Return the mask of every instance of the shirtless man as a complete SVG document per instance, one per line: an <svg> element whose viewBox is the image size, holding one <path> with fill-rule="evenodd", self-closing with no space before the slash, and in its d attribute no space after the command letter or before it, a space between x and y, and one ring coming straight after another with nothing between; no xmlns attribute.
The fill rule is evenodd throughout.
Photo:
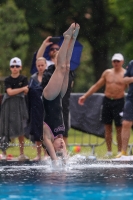
<svg viewBox="0 0 133 200"><path fill-rule="evenodd" d="M43 131L43 143L47 150L52 160L57 161L57 159L56 152L61 153L62 153L65 158L67 154L66 152L66 148L65 144L63 140L63 136L65 129L63 119L62 107L61 103L62 99L65 94L68 87L69 74L70 68L70 62L74 46L80 27L78 24L73 23L69 28L63 35L64 36L64 40L57 54L56 58L55 65L51 66L52 67L47 69L49 70L45 70L42 82L42 85L44 89L43 92L43 102L45 111L45 115L44 122L45 120ZM38 52L37 57L40 56Z"/></svg>
<svg viewBox="0 0 133 200"><path fill-rule="evenodd" d="M123 111L124 103L124 97L126 85L123 80L124 74L125 74L125 70L122 66L124 62L123 54L117 53L113 55L112 60L112 64L113 68L105 70L100 78L84 95L79 98L78 103L81 105L83 105L87 97L88 97L94 93L103 86L105 85L105 90L104 92L105 96L103 101L102 120L105 126L105 137L107 148L108 151L106 155L109 157L112 156L112 146L111 148L112 140L112 122L114 119L117 134L118 150L118 154L121 150L121 128L122 126L120 113Z"/></svg>

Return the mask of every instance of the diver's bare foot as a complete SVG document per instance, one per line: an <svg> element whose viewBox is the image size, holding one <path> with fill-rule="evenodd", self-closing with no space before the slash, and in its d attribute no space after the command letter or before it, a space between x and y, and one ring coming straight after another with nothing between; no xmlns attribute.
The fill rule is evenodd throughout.
<svg viewBox="0 0 133 200"><path fill-rule="evenodd" d="M69 38L70 40L71 36L72 38L73 32L75 29L75 23L72 23L71 25L66 32L63 33L64 38Z"/></svg>
<svg viewBox="0 0 133 200"><path fill-rule="evenodd" d="M75 39L77 38L79 31L80 28L79 24L76 23L74 32L73 33L73 39L77 40Z"/></svg>

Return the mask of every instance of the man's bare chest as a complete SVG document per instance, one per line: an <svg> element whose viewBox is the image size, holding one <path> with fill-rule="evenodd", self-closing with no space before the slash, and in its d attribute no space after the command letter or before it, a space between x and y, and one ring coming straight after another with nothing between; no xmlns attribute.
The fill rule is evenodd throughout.
<svg viewBox="0 0 133 200"><path fill-rule="evenodd" d="M111 84L111 83L114 84L123 84L123 78L124 74L113 74L113 73L109 75L106 77L106 83Z"/></svg>

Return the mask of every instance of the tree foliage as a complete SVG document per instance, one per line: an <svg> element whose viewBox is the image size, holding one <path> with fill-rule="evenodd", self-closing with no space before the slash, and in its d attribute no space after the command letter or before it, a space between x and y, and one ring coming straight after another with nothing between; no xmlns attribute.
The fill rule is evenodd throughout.
<svg viewBox="0 0 133 200"><path fill-rule="evenodd" d="M1 7L0 8L0 28L1 26L0 39L1 43L0 48L0 65L2 70L1 73L3 74L7 74L7 69L9 69L9 62L11 58L17 56L21 58L23 62L27 55L27 49L28 45L29 37L27 34L28 27L26 22L24 12L18 9L12 0L8 0L7 3L3 3Z"/></svg>
<svg viewBox="0 0 133 200"><path fill-rule="evenodd" d="M84 91L91 86L94 81L98 80L104 70L111 67L111 58L113 53L119 52L123 54L127 60L132 59L132 31L133 27L132 16L132 6L133 0L131 0L127 3L123 0L83 0L85 1L69 0L65 1L61 0L39 0L39 2L36 0L14 0L16 4L19 9L14 8L15 15L14 18L18 23L14 23L14 26L10 25L6 26L7 31L3 35L5 34L7 38L12 37L9 33L11 28L13 26L18 27L16 30L20 29L19 34L24 30L25 34L20 34L27 37L24 43L24 38L22 39L18 37L18 33L12 33L14 39L13 43L10 43L13 48L15 45L14 51L23 52L22 55L26 56L26 50L24 53L25 43L27 46L28 39L28 35L30 39L29 42L26 64L30 66L34 51L38 49L43 40L49 35L56 36L61 35L68 27L72 22L77 22L80 24L81 28L78 39L84 46L81 60L81 64L77 71L77 75L75 87L75 91ZM5 4L6 1L0 0L0 4L2 5L1 12L2 12L9 3L14 1L7 0L8 4ZM5 45L9 52L10 50L10 45L8 46L10 40L6 39ZM23 22L20 27L19 20L21 15L23 15ZM10 13L6 11L6 18L7 16L10 23L10 14L13 17ZM27 28L26 24L28 24L28 34L27 36ZM13 35L13 34L17 34L17 38ZM4 41L2 38L3 43L4 45ZM23 40L24 44L21 43ZM3 59L1 56L1 61ZM7 59L10 57L6 57Z"/></svg>
<svg viewBox="0 0 133 200"><path fill-rule="evenodd" d="M119 16L119 20L122 25L122 29L120 30L121 32L119 36L123 44L122 48L124 53L126 65L129 61L129 60L133 59L132 55L133 47L133 23L132 16L133 4L133 0L130 0L127 2L123 0L116 0L116 3L118 10L114 10L116 11L118 16Z"/></svg>

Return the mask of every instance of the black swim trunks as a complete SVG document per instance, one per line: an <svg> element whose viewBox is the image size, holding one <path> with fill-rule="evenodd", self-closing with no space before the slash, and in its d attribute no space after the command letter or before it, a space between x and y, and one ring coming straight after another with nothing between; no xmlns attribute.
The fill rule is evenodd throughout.
<svg viewBox="0 0 133 200"><path fill-rule="evenodd" d="M121 118L120 114L123 110L124 106L124 98L118 99L110 99L106 97L104 97L103 102L102 115L102 119L101 121L105 124L112 124L113 120L114 120L116 126L121 126L122 124L122 116Z"/></svg>

